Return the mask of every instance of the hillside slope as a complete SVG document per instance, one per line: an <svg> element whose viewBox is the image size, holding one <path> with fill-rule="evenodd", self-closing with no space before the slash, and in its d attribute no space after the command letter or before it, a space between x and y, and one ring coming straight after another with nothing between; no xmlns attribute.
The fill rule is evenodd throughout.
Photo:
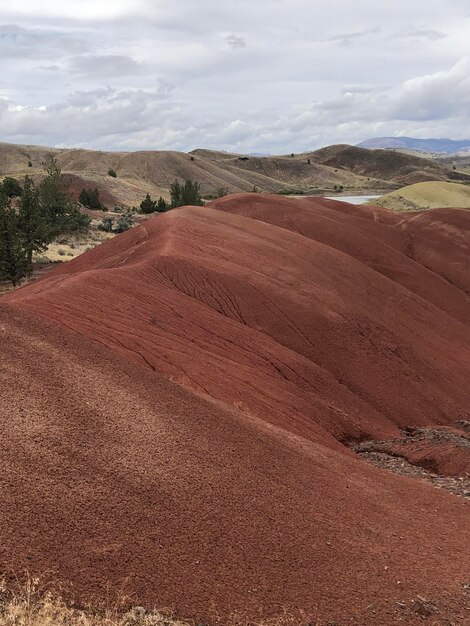
<svg viewBox="0 0 470 626"><path fill-rule="evenodd" d="M50 272L48 277L6 296L7 300L62 323L199 392L244 409L290 431L335 447L335 441L392 436L406 424L450 423L460 418L468 399L464 390L469 372L468 321L468 299L465 293L388 244L390 227L381 225L372 235L368 219L354 226L350 219L347 234L338 223L344 209L336 202L336 219L313 200L298 201L266 196L258 198L268 216L259 221L254 214L240 215L253 200L253 194L235 197L235 205L223 212L224 200L204 208L188 207L160 216ZM275 225L281 215L295 225L291 230ZM308 206L307 224L296 230L304 217Z"/></svg>
<svg viewBox="0 0 470 626"><path fill-rule="evenodd" d="M146 366L133 365L69 330L0 303L0 329L2 352L0 399L2 405L0 475L0 559L2 572L39 574L50 584L62 583L70 598L97 606L125 593L133 604L162 607L203 624L229 623L233 612L248 621L282 615L323 623L356 621L363 626L390 625L400 619L413 626L423 620L414 609L418 597L432 598L442 619L464 620L466 616L464 586L468 572L467 536L470 531L467 502L410 480L386 474L346 453L292 437L253 418L197 397L158 376Z"/></svg>
<svg viewBox="0 0 470 626"><path fill-rule="evenodd" d="M206 150L196 150L189 154L171 151L109 152L75 149L58 149L0 143L0 178L9 175L21 178L28 175L38 179L43 176L45 166L54 155L65 175L72 198L77 199L82 188L98 188L106 205L110 208L116 205L137 206L148 192L153 197L163 196L168 199L170 184L176 179L183 180L191 178L200 182L202 194L215 196L222 191L226 193L257 190L274 193L288 190L314 193L332 191L340 186L351 191L378 189L382 191L395 189L396 185L385 180L380 180L335 167L331 167L318 163L304 155L293 157L253 157ZM108 170L115 170L117 177L108 176Z"/></svg>
<svg viewBox="0 0 470 626"><path fill-rule="evenodd" d="M424 183L419 183L405 187L373 200L373 204L395 211L417 211L426 209L443 208L461 208L470 209L470 186L460 184L445 182L428 182Z"/></svg>
<svg viewBox="0 0 470 626"><path fill-rule="evenodd" d="M331 167L344 169L361 176L372 177L399 184L403 186L425 181L470 180L470 176L424 158L387 150L372 150L346 145L337 145L321 149L310 154L309 157L316 162Z"/></svg>

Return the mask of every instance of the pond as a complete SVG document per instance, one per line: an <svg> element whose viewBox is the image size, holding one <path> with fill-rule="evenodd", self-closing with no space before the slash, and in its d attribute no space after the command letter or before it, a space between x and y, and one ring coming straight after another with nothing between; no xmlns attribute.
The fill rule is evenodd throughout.
<svg viewBox="0 0 470 626"><path fill-rule="evenodd" d="M358 205L363 204L369 201L380 197L380 195L370 195L350 196L346 196L329 196L328 199L340 201Z"/></svg>

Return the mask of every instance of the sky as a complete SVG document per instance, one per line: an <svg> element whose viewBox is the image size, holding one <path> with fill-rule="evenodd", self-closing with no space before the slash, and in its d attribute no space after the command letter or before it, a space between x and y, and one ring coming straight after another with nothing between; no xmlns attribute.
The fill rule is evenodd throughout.
<svg viewBox="0 0 470 626"><path fill-rule="evenodd" d="M17 143L110 150L190 150L204 147L238 152L277 154L305 151L336 143L355 143L377 136L445 137L470 140L470 2L461 0L0 0L0 141Z"/></svg>

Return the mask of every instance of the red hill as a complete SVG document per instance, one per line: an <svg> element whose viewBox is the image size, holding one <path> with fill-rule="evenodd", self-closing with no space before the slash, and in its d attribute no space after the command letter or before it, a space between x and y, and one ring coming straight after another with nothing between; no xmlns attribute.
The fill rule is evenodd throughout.
<svg viewBox="0 0 470 626"><path fill-rule="evenodd" d="M389 219L386 211L319 200L292 200L248 194L219 200L208 207L187 207L156 217L49 273L46 277L2 298L0 328L6 365L2 370L3 433L1 497L4 502L1 560L5 567L52 571L58 580L71 582L80 597L103 596L108 581L116 589L125 578L134 604L169 606L182 615L213 622L212 606L226 622L230 613L241 610L251 619L304 610L315 623L393 624L400 616L410 624L422 622L410 601L420 595L438 603L441 619L467 619L462 592L469 566L466 541L470 529L467 501L416 481L388 474L355 457L341 442L398 437L401 427L454 424L470 410L466 387L470 373L468 301L463 289L447 280L441 244L443 222L466 232L459 212L439 213L439 226L413 219L413 249L410 253L409 218ZM427 240L434 241L433 269L420 262Z"/></svg>

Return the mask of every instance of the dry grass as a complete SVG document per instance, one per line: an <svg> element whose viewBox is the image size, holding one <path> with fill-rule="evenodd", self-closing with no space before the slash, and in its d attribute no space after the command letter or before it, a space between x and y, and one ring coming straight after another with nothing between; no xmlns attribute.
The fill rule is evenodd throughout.
<svg viewBox="0 0 470 626"><path fill-rule="evenodd" d="M69 605L58 596L42 588L39 579L28 577L25 583L18 582L12 586L0 580L0 626L207 626L201 621L183 621L174 617L169 611L146 610L142 607L136 607L129 610L122 609L126 602L126 598L99 609L93 608L77 608ZM261 621L253 621L239 614L235 614L228 620L223 620L212 617L210 623L222 626L320 626L320 623L300 613L296 618L286 613L278 617Z"/></svg>
<svg viewBox="0 0 470 626"><path fill-rule="evenodd" d="M42 590L39 579L29 577L26 583L7 587L4 581L0 583L0 626L192 626L190 622L179 621L169 615L154 611L145 611L141 606L128 611L123 611L119 602L112 606L103 608L98 611L90 609L80 609L69 606L57 596L47 591Z"/></svg>

